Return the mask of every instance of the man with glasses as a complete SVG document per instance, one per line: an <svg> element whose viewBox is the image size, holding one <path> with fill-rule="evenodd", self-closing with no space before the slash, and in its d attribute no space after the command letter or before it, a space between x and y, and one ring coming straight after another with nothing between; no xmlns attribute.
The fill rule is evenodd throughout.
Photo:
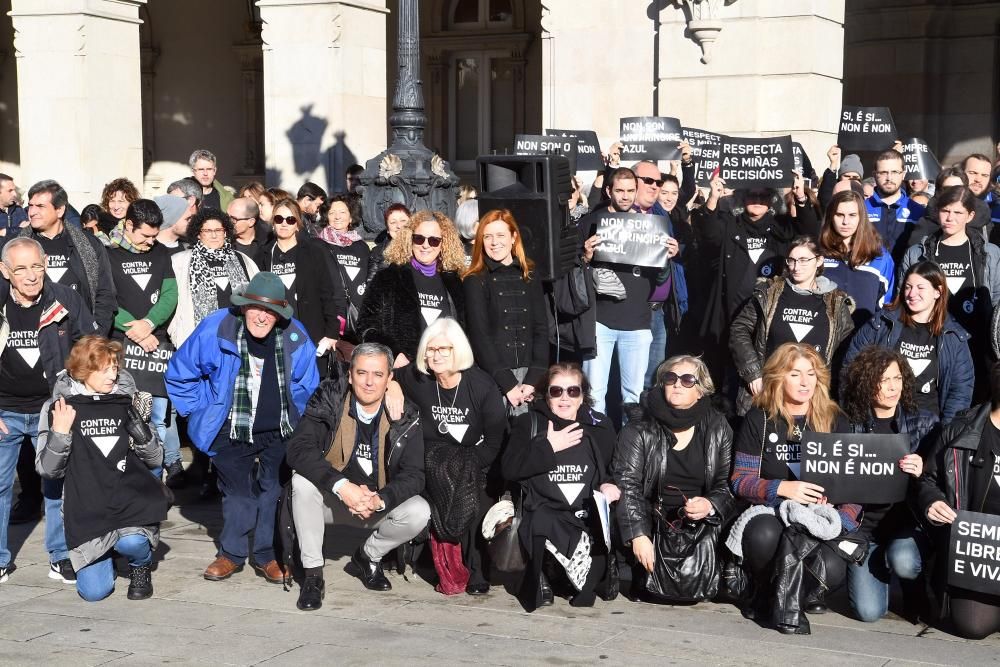
<svg viewBox="0 0 1000 667"><path fill-rule="evenodd" d="M256 202L252 198L244 197L235 199L228 206L227 213L232 221L235 231L235 249L247 255L260 269L262 265L264 248L268 244L270 231L268 225L258 220L259 208Z"/></svg>
<svg viewBox="0 0 1000 667"><path fill-rule="evenodd" d="M274 545L277 503L281 493L279 473L285 454L285 445L304 412L309 398L319 383L314 346L303 324L292 318L293 307L287 302L284 283L274 273L257 273L245 289L231 295L232 308L219 309L206 317L170 359L165 379L167 391L179 414L188 418L188 435L197 448L211 457L223 498L223 525L219 538L220 550L202 576L209 581L223 581L242 569L249 556L253 569L270 583L282 584L284 573L276 559ZM251 532L253 536L252 549L247 548Z"/></svg>
<svg viewBox="0 0 1000 667"><path fill-rule="evenodd" d="M71 288L49 279L46 274L46 258L40 242L28 237L16 237L5 245L0 256L0 272L6 280L0 282L0 327L8 332L0 341L0 583L4 582L13 570L12 556L7 547L8 520L11 507L14 472L22 442L27 436L35 446L38 434L39 411L51 395L58 374L63 370L71 348L82 336L97 333L97 325L79 294ZM75 581L59 514L62 481L43 480L46 511L46 546L50 556L50 577L68 584Z"/></svg>
<svg viewBox="0 0 1000 667"><path fill-rule="evenodd" d="M202 195L201 208L211 208L221 211L225 211L234 198L233 192L216 179L217 171L217 160L215 155L208 150L198 149L193 152L189 158L189 165L192 171L192 175L202 189Z"/></svg>
<svg viewBox="0 0 1000 667"><path fill-rule="evenodd" d="M901 187L906 173L902 154L894 149L888 149L877 156L875 162L875 192L865 201L868 217L881 236L885 246L890 252L895 264L899 264L908 247L919 241L914 232L918 227L917 222L924 216L925 208L919 204L910 200Z"/></svg>
<svg viewBox="0 0 1000 667"><path fill-rule="evenodd" d="M325 525L342 524L372 531L351 559L365 587L379 592L392 589L382 570L381 559L419 534L430 518L430 506L420 495L424 488L424 445L417 407L407 401L399 418L394 420L384 404L387 389L392 378L393 353L388 347L377 343L361 343L352 353L350 367L339 363L311 399L305 414L288 443L287 460L294 472L291 483L291 512L305 575L296 607L305 611L320 609L325 591L323 575Z"/></svg>

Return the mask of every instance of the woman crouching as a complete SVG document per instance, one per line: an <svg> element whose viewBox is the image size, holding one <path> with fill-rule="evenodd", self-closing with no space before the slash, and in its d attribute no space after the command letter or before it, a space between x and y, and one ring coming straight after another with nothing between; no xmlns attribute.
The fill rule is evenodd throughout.
<svg viewBox="0 0 1000 667"><path fill-rule="evenodd" d="M160 483L149 471L162 465L163 449L149 421L151 395L137 391L133 377L119 368L123 345L97 335L81 337L69 354L65 370L56 379L52 399L43 406L40 415L36 468L47 479L65 478L63 501L66 540L77 577L77 592L86 601L99 601L114 591L115 575L113 551L128 558L130 569L129 599L138 600L152 597L151 569L152 553L159 541L158 524L167 517L168 503Z"/></svg>
<svg viewBox="0 0 1000 667"><path fill-rule="evenodd" d="M606 416L593 410L588 381L577 364L558 363L551 366L540 389L545 401L534 401L529 412L515 418L508 447L502 459L503 476L507 481L520 482L523 490L523 516L518 535L529 556L521 596L524 607L530 611L553 603L553 591L544 573L543 564L547 554L562 567L576 592L569 603L573 606L592 606L601 583L608 581L608 549L594 501L594 493L600 491L609 504L618 500L619 490L612 482L610 465L616 442L614 430Z"/></svg>

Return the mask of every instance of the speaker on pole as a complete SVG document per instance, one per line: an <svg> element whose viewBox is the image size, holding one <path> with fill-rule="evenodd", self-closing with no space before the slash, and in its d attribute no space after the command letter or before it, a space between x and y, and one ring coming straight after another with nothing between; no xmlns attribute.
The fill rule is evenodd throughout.
<svg viewBox="0 0 1000 667"><path fill-rule="evenodd" d="M568 158L558 155L515 156L511 155L488 155L477 158L480 183L480 192L477 198L480 218L491 210L509 209L518 223L527 256L535 263L537 279L546 281L557 280L572 267L579 251L577 230L570 225L568 202L573 190Z"/></svg>

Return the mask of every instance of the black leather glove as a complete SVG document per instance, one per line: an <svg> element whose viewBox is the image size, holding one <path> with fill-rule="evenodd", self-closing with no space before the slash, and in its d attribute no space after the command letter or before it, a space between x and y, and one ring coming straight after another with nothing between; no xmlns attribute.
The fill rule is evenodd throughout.
<svg viewBox="0 0 1000 667"><path fill-rule="evenodd" d="M128 406L124 425L134 445L144 445L150 442L153 438L153 434L151 429L146 420L142 418L138 411L133 405Z"/></svg>

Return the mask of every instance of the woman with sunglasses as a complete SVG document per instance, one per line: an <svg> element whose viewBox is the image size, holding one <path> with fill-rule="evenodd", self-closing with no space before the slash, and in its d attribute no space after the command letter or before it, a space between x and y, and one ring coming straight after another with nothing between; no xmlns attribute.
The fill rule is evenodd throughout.
<svg viewBox="0 0 1000 667"><path fill-rule="evenodd" d="M485 513L500 495L497 475L487 475L500 452L507 428L506 410L495 381L475 365L471 346L459 323L450 317L439 317L422 332L415 355L415 363L397 370L387 392L387 401L402 405L402 394L418 406L425 450L426 494L431 506L431 546L440 581L438 591L455 595L463 590L470 595L485 595L490 587L483 556L485 545L479 526Z"/></svg>
<svg viewBox="0 0 1000 667"><path fill-rule="evenodd" d="M621 496L611 474L611 463L616 444L616 435L608 417L593 410L588 381L578 364L561 362L550 366L538 386L543 399L532 403L529 412L516 417L502 462L503 478L520 484L522 492L521 505L523 514L519 529L519 540L529 556L520 595L522 603L528 611L553 604L553 589L545 574L544 561L553 561L564 570L572 591L571 606L591 606L609 573L608 549L594 499L594 492L600 491L611 504Z"/></svg>
<svg viewBox="0 0 1000 667"><path fill-rule="evenodd" d="M909 434L909 453L898 461L900 470L916 479L920 479L923 469L923 456L928 456L931 443L927 441L938 423L937 415L918 408L914 400L915 379L905 358L894 350L873 346L864 349L856 356L847 370L847 384L851 389L842 402L850 425L843 431L852 433ZM848 593L851 606L858 619L867 622L877 621L888 612L890 584L893 573L899 578L904 594L904 609L915 615L923 602L922 586L917 585L930 544L904 500L894 504L864 505L862 522L858 534L869 542L868 556L856 566L848 568Z"/></svg>
<svg viewBox="0 0 1000 667"><path fill-rule="evenodd" d="M742 381L737 401L738 414L744 415L751 406L751 397L759 393L762 385L761 375L765 360L777 347L787 342L801 342L815 346L828 365L843 342L853 333L854 325L852 318L853 300L822 274L824 259L812 237L800 236L792 240L785 263L785 274L767 281L759 281L751 297L734 320L730 332L730 348L737 371Z"/></svg>
<svg viewBox="0 0 1000 667"><path fill-rule="evenodd" d="M321 223L325 225L319 230L319 238L327 243L334 260L334 267L339 276L344 292L339 296L349 301L346 307L360 310L366 289L369 269L370 248L355 229L360 220L360 206L357 199L349 195L333 195L320 206L318 213ZM356 333L345 330L344 335L349 339L353 339ZM341 313L347 323L347 311Z"/></svg>
<svg viewBox="0 0 1000 667"><path fill-rule="evenodd" d="M337 274L333 268L333 261L320 242L305 235L302 229L302 213L296 201L288 199L277 203L272 212L273 240L262 250L262 270L274 273L282 280L286 289L286 298L293 308L294 317L302 322L321 355L318 361L321 375L325 375L328 365L327 351L332 351L339 336L340 322L337 317L346 311L346 300L336 298L345 292L335 281Z"/></svg>
<svg viewBox="0 0 1000 667"><path fill-rule="evenodd" d="M850 296L855 302L854 319L855 327L861 326L883 307L885 297L892 297L894 285L894 263L891 255L884 247L882 238L868 218L863 197L852 190L845 190L834 195L827 209L819 239L820 251L824 258L824 275Z"/></svg>
<svg viewBox="0 0 1000 667"><path fill-rule="evenodd" d="M174 254L171 258L178 291L178 301L176 310L168 328L168 335L175 346L179 348L205 316L221 308L229 308L231 295L242 291L258 271L258 267L249 257L235 249L235 228L229 216L219 210L207 208L198 212L190 221L186 235L195 242L191 248Z"/></svg>
<svg viewBox="0 0 1000 667"><path fill-rule="evenodd" d="M823 568L809 567L798 591L773 589L770 582L784 573L784 562L775 558L786 527L776 512L784 500L791 500L804 505L827 504L823 488L813 483L800 481L801 439L805 432L830 433L841 412L829 395L830 373L823 359L812 346L800 343L784 343L770 356L763 368L761 391L754 396L752 409L747 413L736 438L736 454L730 482L734 496L753 505L733 524L734 533L727 541L751 573L755 591L753 599L743 611L745 616L763 621L773 617L777 629L784 634L809 634L809 624L803 612L790 617L781 611L794 608L813 615L826 612L825 594L841 585L846 575L846 562L838 553L834 540L822 540L812 556L822 559ZM841 534L858 530L861 506L854 504L835 505L840 518Z"/></svg>
<svg viewBox="0 0 1000 667"><path fill-rule="evenodd" d="M526 257L519 228L511 212L504 209L488 212L479 223L476 233L471 265L462 277L467 311L467 327L478 365L493 377L504 395L513 414L523 413L534 396L534 387L544 376L549 354L548 333L548 318L541 283L532 276L533 262Z"/></svg>
<svg viewBox="0 0 1000 667"><path fill-rule="evenodd" d="M410 226L401 228L384 253L389 266L377 273L365 295L356 327L357 335L367 341L381 342L389 346L396 355L396 367L402 366L415 360L420 334L439 317L450 317L463 324L465 320L465 302L459 273L465 266L461 240L451 220L441 212L425 210L413 215Z"/></svg>
<svg viewBox="0 0 1000 667"><path fill-rule="evenodd" d="M975 380L974 364L969 345L969 335L948 313L948 294L947 279L937 264L926 260L910 266L902 277L902 286L895 300L856 332L845 358L845 364L850 364L864 347L873 345L896 350L906 359L916 378L915 401L918 407L938 415L945 424L971 405Z"/></svg>
<svg viewBox="0 0 1000 667"><path fill-rule="evenodd" d="M642 573L653 574L656 567L657 541L668 539L663 530L691 530L700 522L707 522L715 530L702 532L700 539L718 539L718 529L730 519L734 505L728 482L732 453L733 433L725 417L711 406L710 397L714 392L714 385L706 365L698 357L686 356L670 357L657 369L655 386L644 394L641 404L629 408L629 420L620 435L614 466L621 494L616 513L622 538L631 548ZM718 577L716 572L700 574L697 581L674 581L671 594L683 593L686 600L704 599L714 594ZM645 590L660 598L666 594L656 576L645 576ZM696 585L685 592L685 584Z"/></svg>
<svg viewBox="0 0 1000 667"><path fill-rule="evenodd" d="M410 225L411 219L411 213L405 205L400 203L394 203L385 210L384 217L385 230L376 237L374 247L372 247L368 265L368 274L366 280L366 285L370 285L372 280L377 272L386 267L388 263L385 259L384 254L388 246L402 228Z"/></svg>

